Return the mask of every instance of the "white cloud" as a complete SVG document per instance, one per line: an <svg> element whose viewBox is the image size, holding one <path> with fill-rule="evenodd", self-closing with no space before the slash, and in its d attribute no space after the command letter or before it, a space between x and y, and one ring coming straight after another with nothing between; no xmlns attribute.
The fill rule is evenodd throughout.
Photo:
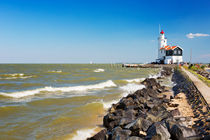
<svg viewBox="0 0 210 140"><path fill-rule="evenodd" d="M186 35L188 39L189 37L191 39L197 37L201 37L210 36L209 34L195 33L196 34L190 33Z"/></svg>

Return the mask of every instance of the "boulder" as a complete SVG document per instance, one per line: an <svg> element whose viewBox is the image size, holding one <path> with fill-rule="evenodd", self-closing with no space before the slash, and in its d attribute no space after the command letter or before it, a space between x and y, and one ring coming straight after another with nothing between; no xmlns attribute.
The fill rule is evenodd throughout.
<svg viewBox="0 0 210 140"><path fill-rule="evenodd" d="M107 130L105 129L102 130L92 137L91 138L87 138L87 140L108 140Z"/></svg>
<svg viewBox="0 0 210 140"><path fill-rule="evenodd" d="M132 136L126 139L127 140L144 140L144 139L136 136Z"/></svg>
<svg viewBox="0 0 210 140"><path fill-rule="evenodd" d="M127 98L122 98L119 103L116 107L116 109L125 109L129 107L127 106L131 106L135 105L135 103L133 99L134 98L129 97Z"/></svg>
<svg viewBox="0 0 210 140"><path fill-rule="evenodd" d="M177 124L175 124L175 126L174 124L170 130L171 138L173 140L178 140L183 139L189 137L196 136L196 134L194 130L183 126L181 126Z"/></svg>
<svg viewBox="0 0 210 140"><path fill-rule="evenodd" d="M151 89L156 90L161 88L160 84L153 78L147 78L142 82L140 83L146 86L146 88L150 88Z"/></svg>
<svg viewBox="0 0 210 140"><path fill-rule="evenodd" d="M170 136L171 136L166 126L163 122L156 122L158 123L155 123L147 130L147 134L146 139L149 140L169 140Z"/></svg>
<svg viewBox="0 0 210 140"><path fill-rule="evenodd" d="M129 130L122 129L121 127L117 127L115 128L114 128L113 132L111 138L112 136L112 140L124 140L128 139L131 134L131 131Z"/></svg>
<svg viewBox="0 0 210 140"><path fill-rule="evenodd" d="M105 116L104 115L103 122L103 126L110 130L111 129L112 129L117 125L119 124L120 120L122 117L120 116L114 116L113 114L109 113Z"/></svg>
<svg viewBox="0 0 210 140"><path fill-rule="evenodd" d="M178 108L177 109L170 111L170 112L173 117L178 116L180 116L180 112Z"/></svg>
<svg viewBox="0 0 210 140"><path fill-rule="evenodd" d="M140 117L138 118L134 121L125 126L126 129L129 129L133 131L138 131L142 130L146 132L148 128L152 125L153 122L147 119L145 119Z"/></svg>

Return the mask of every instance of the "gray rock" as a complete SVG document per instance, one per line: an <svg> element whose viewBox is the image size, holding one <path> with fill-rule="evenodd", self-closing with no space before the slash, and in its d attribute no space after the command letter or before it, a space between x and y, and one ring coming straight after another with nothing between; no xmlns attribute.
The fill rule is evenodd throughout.
<svg viewBox="0 0 210 140"><path fill-rule="evenodd" d="M122 126L126 125L132 122L133 120L129 118L122 118L120 121L119 125Z"/></svg>
<svg viewBox="0 0 210 140"><path fill-rule="evenodd" d="M107 130L105 129L102 130L92 137L87 139L88 140L108 140Z"/></svg>
<svg viewBox="0 0 210 140"><path fill-rule="evenodd" d="M153 139L162 140L169 140L170 136L171 136L170 133L169 133L167 128L163 122L156 122L158 123L154 123L147 131L147 134L146 139L149 140L155 140Z"/></svg>
<svg viewBox="0 0 210 140"><path fill-rule="evenodd" d="M126 139L127 140L143 140L145 139L135 136L133 136Z"/></svg>
<svg viewBox="0 0 210 140"><path fill-rule="evenodd" d="M152 125L152 121L139 117L140 118L138 118L134 121L125 126L126 129L129 129L134 131L138 130L136 131L144 130L142 131L147 131L148 128Z"/></svg>
<svg viewBox="0 0 210 140"><path fill-rule="evenodd" d="M172 140L176 140L183 139L189 137L196 136L196 134L194 130L186 127L175 124L176 125L173 125L170 131L171 136Z"/></svg>
<svg viewBox="0 0 210 140"><path fill-rule="evenodd" d="M180 111L178 109L174 109L176 110L173 110L170 112L173 117L178 116L180 116Z"/></svg>
<svg viewBox="0 0 210 140"><path fill-rule="evenodd" d="M117 127L115 128L114 129L112 135L112 140L127 140L125 139L129 138L130 134L131 136L131 131L129 130L122 129L121 127Z"/></svg>

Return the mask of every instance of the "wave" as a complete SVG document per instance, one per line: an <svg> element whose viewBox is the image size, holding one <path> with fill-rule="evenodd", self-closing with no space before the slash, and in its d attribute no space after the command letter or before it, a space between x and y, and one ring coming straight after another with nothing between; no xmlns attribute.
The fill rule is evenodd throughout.
<svg viewBox="0 0 210 140"><path fill-rule="evenodd" d="M145 88L145 86L144 85L131 83L129 84L128 84L124 86L120 87L120 89L128 93L133 93L138 90Z"/></svg>
<svg viewBox="0 0 210 140"><path fill-rule="evenodd" d="M106 87L115 87L117 86L112 80L108 80L108 81L92 85L75 86L71 87L46 87L33 90L24 91L20 92L6 93L0 93L0 95L8 97L16 98L20 98L28 96L36 95L37 94L41 94L43 92L54 92L59 91L63 92L78 91L82 91L98 89L102 89Z"/></svg>
<svg viewBox="0 0 210 140"><path fill-rule="evenodd" d="M146 79L144 78L139 78L135 79L127 79L124 81L130 82L128 83L136 82L140 82Z"/></svg>
<svg viewBox="0 0 210 140"><path fill-rule="evenodd" d="M15 73L11 74L4 74L0 75L0 79L4 79L8 80L13 79L25 79L34 77L35 76L26 75L23 73Z"/></svg>
<svg viewBox="0 0 210 140"><path fill-rule="evenodd" d="M103 104L103 108L107 110L107 109L111 108L112 104L117 104L115 103L119 102L120 99L116 100L115 100L107 102L102 101L99 103Z"/></svg>
<svg viewBox="0 0 210 140"><path fill-rule="evenodd" d="M95 70L93 71L95 72L104 72L105 70L100 68Z"/></svg>
<svg viewBox="0 0 210 140"><path fill-rule="evenodd" d="M121 97L119 99L110 101L108 102L104 102L102 99L101 103L103 104L104 109L108 109L113 105L111 104L115 104L120 101L122 97L125 97L129 94L133 93L138 90L145 88L145 86L140 84L141 85L137 84L131 83L133 84L128 84L124 86L120 87L120 89L124 91L121 95Z"/></svg>
<svg viewBox="0 0 210 140"><path fill-rule="evenodd" d="M73 140L84 140L94 135L96 132L97 127L90 129L85 129L77 130L76 133L73 137L73 138L70 139Z"/></svg>
<svg viewBox="0 0 210 140"><path fill-rule="evenodd" d="M148 78L152 78L156 79L160 77L161 77L161 72L157 73L159 74L151 75L150 74Z"/></svg>
<svg viewBox="0 0 210 140"><path fill-rule="evenodd" d="M48 71L48 73L62 73L62 70L50 70L52 71Z"/></svg>

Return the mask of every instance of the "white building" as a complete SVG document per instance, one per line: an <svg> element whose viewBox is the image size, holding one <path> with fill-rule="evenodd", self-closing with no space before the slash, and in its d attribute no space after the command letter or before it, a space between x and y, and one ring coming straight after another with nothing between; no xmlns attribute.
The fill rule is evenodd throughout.
<svg viewBox="0 0 210 140"><path fill-rule="evenodd" d="M167 45L167 38L166 38L164 33L163 30L160 32L160 36L158 38L158 57L157 61L158 63L171 64L183 62L183 56L182 58L183 50L180 46L171 46Z"/></svg>

